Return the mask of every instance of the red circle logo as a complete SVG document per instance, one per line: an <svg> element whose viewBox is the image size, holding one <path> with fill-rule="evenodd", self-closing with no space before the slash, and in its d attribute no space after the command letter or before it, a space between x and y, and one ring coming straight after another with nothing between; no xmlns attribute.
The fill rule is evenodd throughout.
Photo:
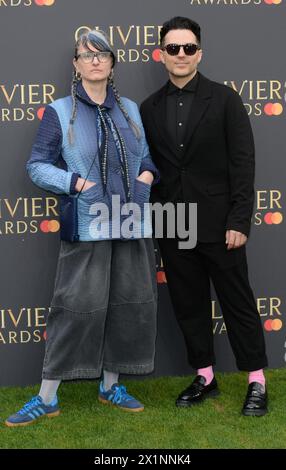
<svg viewBox="0 0 286 470"><path fill-rule="evenodd" d="M154 51L153 49L152 56L153 60L156 62L160 62L160 49L155 49Z"/></svg>

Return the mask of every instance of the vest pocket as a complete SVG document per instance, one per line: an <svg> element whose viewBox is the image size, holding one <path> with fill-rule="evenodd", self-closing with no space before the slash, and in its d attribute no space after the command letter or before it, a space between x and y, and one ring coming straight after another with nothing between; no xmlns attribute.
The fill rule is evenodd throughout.
<svg viewBox="0 0 286 470"><path fill-rule="evenodd" d="M82 191L79 197L81 199L84 201L88 201L90 203L101 200L102 196L102 192L99 184L97 183L85 191Z"/></svg>
<svg viewBox="0 0 286 470"><path fill-rule="evenodd" d="M134 194L133 201L138 204L138 205L143 206L144 204L149 202L151 187L151 185L143 182L137 179L135 179L134 190Z"/></svg>

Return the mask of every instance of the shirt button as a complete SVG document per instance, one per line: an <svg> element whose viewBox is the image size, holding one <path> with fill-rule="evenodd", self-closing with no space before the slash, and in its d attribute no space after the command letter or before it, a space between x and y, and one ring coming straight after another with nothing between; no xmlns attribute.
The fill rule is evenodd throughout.
<svg viewBox="0 0 286 470"><path fill-rule="evenodd" d="M183 148L184 146L184 144L180 144L180 148Z"/></svg>
<svg viewBox="0 0 286 470"><path fill-rule="evenodd" d="M178 125L181 126L182 126L182 122L179 122Z"/></svg>
<svg viewBox="0 0 286 470"><path fill-rule="evenodd" d="M183 106L183 103L181 102L180 101L179 106Z"/></svg>

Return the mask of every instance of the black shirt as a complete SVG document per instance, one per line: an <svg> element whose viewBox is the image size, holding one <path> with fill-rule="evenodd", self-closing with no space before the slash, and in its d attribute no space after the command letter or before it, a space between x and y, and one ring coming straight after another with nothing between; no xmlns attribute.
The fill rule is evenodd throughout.
<svg viewBox="0 0 286 470"><path fill-rule="evenodd" d="M198 82L199 76L197 72L196 75L181 89L176 86L170 81L168 86L166 100L166 123L168 135L170 136L171 144L179 159L183 153L187 137L188 124L191 119L191 108Z"/></svg>

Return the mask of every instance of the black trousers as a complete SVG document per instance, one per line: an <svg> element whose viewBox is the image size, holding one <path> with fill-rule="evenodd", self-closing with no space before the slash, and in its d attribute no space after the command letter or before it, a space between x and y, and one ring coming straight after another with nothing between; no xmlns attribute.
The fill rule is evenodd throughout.
<svg viewBox="0 0 286 470"><path fill-rule="evenodd" d="M212 281L221 307L229 338L236 360L238 370L251 371L267 367L267 359L265 351L265 344L262 326L251 287L248 278L248 271L245 246L237 249L227 250L225 243L198 243L194 249L178 249L178 239L165 239L158 239L172 302L177 319L184 336L187 348L189 362L192 367L197 369L215 364L210 288L210 278Z"/></svg>

